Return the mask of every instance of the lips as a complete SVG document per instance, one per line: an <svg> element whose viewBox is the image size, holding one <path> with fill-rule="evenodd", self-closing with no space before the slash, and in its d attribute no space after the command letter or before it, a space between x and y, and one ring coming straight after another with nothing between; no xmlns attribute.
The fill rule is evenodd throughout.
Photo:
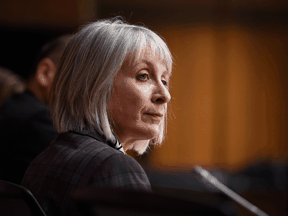
<svg viewBox="0 0 288 216"><path fill-rule="evenodd" d="M159 113L146 113L144 114L150 115L156 117L163 117L163 114Z"/></svg>
<svg viewBox="0 0 288 216"><path fill-rule="evenodd" d="M151 115L152 116L163 117L163 110L161 109L162 110L158 109L148 108L145 110L144 109L144 114Z"/></svg>
<svg viewBox="0 0 288 216"><path fill-rule="evenodd" d="M147 111L143 113L144 115L143 114L143 118L142 120L147 123L158 124L163 120L163 116L164 116L162 113L157 111L153 109L148 109L150 110L145 110Z"/></svg>
<svg viewBox="0 0 288 216"><path fill-rule="evenodd" d="M157 124L159 124L163 119L163 115L160 113L144 113L144 117L143 120L148 123Z"/></svg>

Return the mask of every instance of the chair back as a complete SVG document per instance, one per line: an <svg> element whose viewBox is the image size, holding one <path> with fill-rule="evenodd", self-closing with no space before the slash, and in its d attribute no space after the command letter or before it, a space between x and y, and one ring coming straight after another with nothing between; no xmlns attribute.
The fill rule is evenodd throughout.
<svg viewBox="0 0 288 216"><path fill-rule="evenodd" d="M35 198L29 190L22 186L9 182L1 180L0 181L0 202L1 216L19 216L17 215L26 216L46 216L45 212L43 210Z"/></svg>

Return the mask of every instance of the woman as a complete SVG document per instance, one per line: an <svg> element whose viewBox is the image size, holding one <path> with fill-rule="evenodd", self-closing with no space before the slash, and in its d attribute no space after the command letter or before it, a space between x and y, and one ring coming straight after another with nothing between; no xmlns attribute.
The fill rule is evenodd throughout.
<svg viewBox="0 0 288 216"><path fill-rule="evenodd" d="M52 144L33 161L27 170L22 183L26 187L33 193L48 215L77 215L77 210L72 199L75 189L84 188L90 185L97 187L114 187L118 188L151 191L150 183L143 169L133 158L125 154L126 149L134 149L140 154L144 153L150 143L157 144L163 142L166 122L167 104L170 100L169 88L169 79L171 74L172 62L171 54L165 42L155 33L144 27L127 24L117 18L110 20L103 20L87 25L74 36L66 48L51 88L51 111L53 122L60 135Z"/></svg>

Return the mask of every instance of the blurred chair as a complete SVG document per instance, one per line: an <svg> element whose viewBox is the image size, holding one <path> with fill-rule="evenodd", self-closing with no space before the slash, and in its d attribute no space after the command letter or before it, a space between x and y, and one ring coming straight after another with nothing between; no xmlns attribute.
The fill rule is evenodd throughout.
<svg viewBox="0 0 288 216"><path fill-rule="evenodd" d="M46 215L37 201L30 191L22 186L12 183L5 181L0 180L0 208L1 216L27 216L46 216Z"/></svg>
<svg viewBox="0 0 288 216"><path fill-rule="evenodd" d="M23 80L17 75L15 74L11 71L5 68L0 67L0 105L10 96L15 93L19 93L23 92L25 88L25 84Z"/></svg>
<svg viewBox="0 0 288 216"><path fill-rule="evenodd" d="M201 216L211 215L216 216L222 216L235 215L233 214L229 214L220 209L216 204L214 205L208 202L197 201L197 197L195 197L194 201L182 198L160 194L151 193L135 191L131 191L116 189L105 189L89 188L85 190L78 190L75 196L76 202L79 208L81 215L90 216L100 216L105 215L114 216L153 216L157 215L174 216L182 216L186 215Z"/></svg>

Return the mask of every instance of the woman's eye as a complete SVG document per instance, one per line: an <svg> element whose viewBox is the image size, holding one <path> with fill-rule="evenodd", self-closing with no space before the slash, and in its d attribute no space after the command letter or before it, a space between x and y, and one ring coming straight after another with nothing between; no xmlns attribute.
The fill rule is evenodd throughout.
<svg viewBox="0 0 288 216"><path fill-rule="evenodd" d="M142 81L144 81L148 80L148 74L142 74L138 76L138 79Z"/></svg>
<svg viewBox="0 0 288 216"><path fill-rule="evenodd" d="M167 81L163 80L162 79L162 83L166 86L169 86L169 83Z"/></svg>

